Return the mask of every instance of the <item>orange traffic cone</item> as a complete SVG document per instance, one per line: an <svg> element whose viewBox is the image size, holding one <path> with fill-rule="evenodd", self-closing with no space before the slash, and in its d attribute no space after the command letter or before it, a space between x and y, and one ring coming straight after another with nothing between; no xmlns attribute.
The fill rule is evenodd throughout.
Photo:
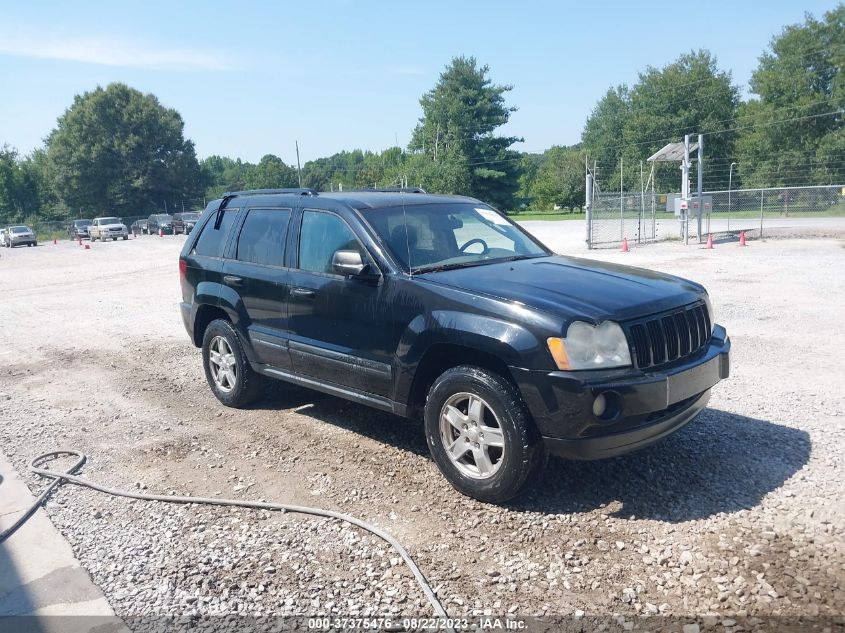
<svg viewBox="0 0 845 633"><path fill-rule="evenodd" d="M80 246L84 245L82 243L82 238L79 238L78 241L79 246Z"/></svg>
<svg viewBox="0 0 845 633"><path fill-rule="evenodd" d="M55 245L57 244L57 240L55 238L53 241L54 246Z"/></svg>
<svg viewBox="0 0 845 633"><path fill-rule="evenodd" d="M744 247L746 246L746 240L744 231L741 231L739 246Z"/></svg>
<svg viewBox="0 0 845 633"><path fill-rule="evenodd" d="M163 229L160 228L159 231L159 237L162 238L163 236Z"/></svg>
<svg viewBox="0 0 845 633"><path fill-rule="evenodd" d="M626 236L624 239L623 237L623 242L621 250L623 252L629 252L629 248L627 238Z"/></svg>
<svg viewBox="0 0 845 633"><path fill-rule="evenodd" d="M712 234L708 234L708 237L706 245L706 249L713 249L714 247L713 245Z"/></svg>
<svg viewBox="0 0 845 633"><path fill-rule="evenodd" d="M90 244L85 244L84 249L86 250L90 250Z"/></svg>

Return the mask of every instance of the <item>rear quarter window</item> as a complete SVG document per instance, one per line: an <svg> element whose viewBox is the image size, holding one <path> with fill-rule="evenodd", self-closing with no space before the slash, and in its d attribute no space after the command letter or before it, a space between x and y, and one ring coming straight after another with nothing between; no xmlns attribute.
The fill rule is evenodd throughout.
<svg viewBox="0 0 845 633"><path fill-rule="evenodd" d="M219 228L215 228L215 219L216 213L213 213L205 225L193 249L193 253L199 256L218 257L222 257L227 238L237 215L238 208L226 208L223 213Z"/></svg>

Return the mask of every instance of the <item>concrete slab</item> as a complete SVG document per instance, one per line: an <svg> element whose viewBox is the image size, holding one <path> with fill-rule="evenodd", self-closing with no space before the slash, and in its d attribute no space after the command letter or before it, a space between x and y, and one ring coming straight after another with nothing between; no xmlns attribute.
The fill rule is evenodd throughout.
<svg viewBox="0 0 845 633"><path fill-rule="evenodd" d="M75 557L69 544L52 524L43 509L39 509L21 528L0 546L0 633L24 631L89 633L95 630L99 633L108 633L128 630L114 612L101 591ZM6 457L0 454L0 531L11 525L36 500Z"/></svg>

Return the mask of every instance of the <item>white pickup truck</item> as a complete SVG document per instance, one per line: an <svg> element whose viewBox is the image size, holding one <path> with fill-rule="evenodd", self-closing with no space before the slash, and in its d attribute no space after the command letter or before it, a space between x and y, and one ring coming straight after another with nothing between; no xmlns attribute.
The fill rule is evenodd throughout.
<svg viewBox="0 0 845 633"><path fill-rule="evenodd" d="M99 239L103 241L110 239L116 240L121 237L124 241L128 239L128 230L125 224L122 223L119 218L113 217L93 218L92 223L88 228L89 238L93 242Z"/></svg>

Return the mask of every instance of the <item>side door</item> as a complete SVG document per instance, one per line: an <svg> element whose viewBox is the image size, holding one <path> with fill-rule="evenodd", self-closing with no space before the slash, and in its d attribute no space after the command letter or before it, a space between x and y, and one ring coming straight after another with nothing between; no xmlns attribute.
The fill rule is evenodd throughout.
<svg viewBox="0 0 845 633"><path fill-rule="evenodd" d="M384 281L366 281L337 274L332 265L333 254L339 250L359 250L364 262L375 266L375 262L349 225L341 216L330 210L305 208L299 215L298 235L289 241L296 245L296 253L290 273L290 294L288 319L291 359L295 373L380 396L389 396L391 392L394 351L391 347L391 306L384 298Z"/></svg>
<svg viewBox="0 0 845 633"><path fill-rule="evenodd" d="M240 298L238 309L241 314L241 326L246 330L253 348L257 362L288 370L291 365L287 347L287 306L289 287L289 270L285 266L285 248L292 212L292 208L251 207L246 210L236 239L232 246L230 258L226 260L223 270L223 283L234 291Z"/></svg>
<svg viewBox="0 0 845 633"><path fill-rule="evenodd" d="M211 213L205 221L198 236L193 242L186 256L186 274L189 284L194 289L193 304L218 305L222 288L223 266L223 259L232 229L236 225L239 209L235 207L227 207L222 213L219 226L215 226L217 213Z"/></svg>

